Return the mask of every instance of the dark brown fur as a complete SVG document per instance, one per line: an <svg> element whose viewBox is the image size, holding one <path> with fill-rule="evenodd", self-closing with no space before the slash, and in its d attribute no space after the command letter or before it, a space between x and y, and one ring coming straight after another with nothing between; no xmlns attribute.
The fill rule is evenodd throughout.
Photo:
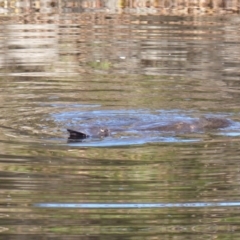
<svg viewBox="0 0 240 240"><path fill-rule="evenodd" d="M221 118L209 117L203 117L197 120L193 120L190 122L184 122L182 121L174 122L164 125L153 127L149 127L145 129L148 130L159 131L170 132L177 132L175 133L184 132L195 132L207 130L212 130L221 128L225 128L231 124L230 120Z"/></svg>

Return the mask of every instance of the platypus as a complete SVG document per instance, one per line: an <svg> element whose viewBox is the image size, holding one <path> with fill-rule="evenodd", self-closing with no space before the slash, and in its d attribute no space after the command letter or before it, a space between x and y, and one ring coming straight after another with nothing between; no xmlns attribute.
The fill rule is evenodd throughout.
<svg viewBox="0 0 240 240"><path fill-rule="evenodd" d="M153 131L166 132L185 133L198 132L206 130L213 130L228 127L231 123L231 121L227 119L223 118L211 117L200 117L202 118L192 120L192 121L187 122L181 121L173 121L167 124L162 125L158 125L154 124L154 126L149 125L145 126L139 126L134 128L133 130L142 131ZM108 128L92 127L85 132L85 131L80 131L71 129L67 129L70 135L68 140L79 140L89 138L89 137L98 138L106 137L110 135L110 131ZM118 130L114 129L112 130L116 132L123 131L125 130L117 129Z"/></svg>

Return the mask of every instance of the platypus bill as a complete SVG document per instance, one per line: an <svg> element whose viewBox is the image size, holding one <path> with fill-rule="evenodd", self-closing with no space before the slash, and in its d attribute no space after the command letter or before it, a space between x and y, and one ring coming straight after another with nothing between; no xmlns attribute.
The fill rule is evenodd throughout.
<svg viewBox="0 0 240 240"><path fill-rule="evenodd" d="M70 135L69 138L70 139L74 140L75 138L75 140L80 139L85 139L89 137L90 136L86 134L81 132L69 129L66 130L69 132Z"/></svg>

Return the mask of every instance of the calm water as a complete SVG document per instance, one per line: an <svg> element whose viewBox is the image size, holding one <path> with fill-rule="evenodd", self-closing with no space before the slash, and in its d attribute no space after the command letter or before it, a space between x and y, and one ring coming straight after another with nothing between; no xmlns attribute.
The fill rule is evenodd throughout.
<svg viewBox="0 0 240 240"><path fill-rule="evenodd" d="M0 17L0 105L1 109L0 122L0 227L1 239L177 239L238 239L240 235L240 177L239 154L240 119L240 66L239 62L240 50L239 15L190 15L182 16L107 14L102 12L16 15L11 12ZM191 133L167 133L134 131L131 126L173 121L190 121L203 116L214 116L232 119L232 125L224 129ZM83 142L69 143L66 127L88 127L92 125L118 127L124 130L104 139L87 139Z"/></svg>

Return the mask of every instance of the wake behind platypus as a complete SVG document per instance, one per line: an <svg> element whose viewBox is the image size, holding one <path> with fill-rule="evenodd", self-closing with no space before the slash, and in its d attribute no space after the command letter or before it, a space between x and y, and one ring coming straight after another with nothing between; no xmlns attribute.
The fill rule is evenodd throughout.
<svg viewBox="0 0 240 240"><path fill-rule="evenodd" d="M141 124L139 123L132 126L130 130L140 132L142 133L152 131L159 132L159 134L168 132L174 134L186 133L201 132L215 130L228 127L232 124L231 120L225 118L213 117L202 117L198 119L192 119L189 121L170 121L167 123L152 122L147 124ZM129 129L118 127L113 127L109 128L105 126L102 127L95 126L85 129L76 130L74 129L66 129L69 133L69 139L74 141L81 140L92 137L93 138L102 138L110 136L113 132L115 134L120 132L129 131Z"/></svg>

